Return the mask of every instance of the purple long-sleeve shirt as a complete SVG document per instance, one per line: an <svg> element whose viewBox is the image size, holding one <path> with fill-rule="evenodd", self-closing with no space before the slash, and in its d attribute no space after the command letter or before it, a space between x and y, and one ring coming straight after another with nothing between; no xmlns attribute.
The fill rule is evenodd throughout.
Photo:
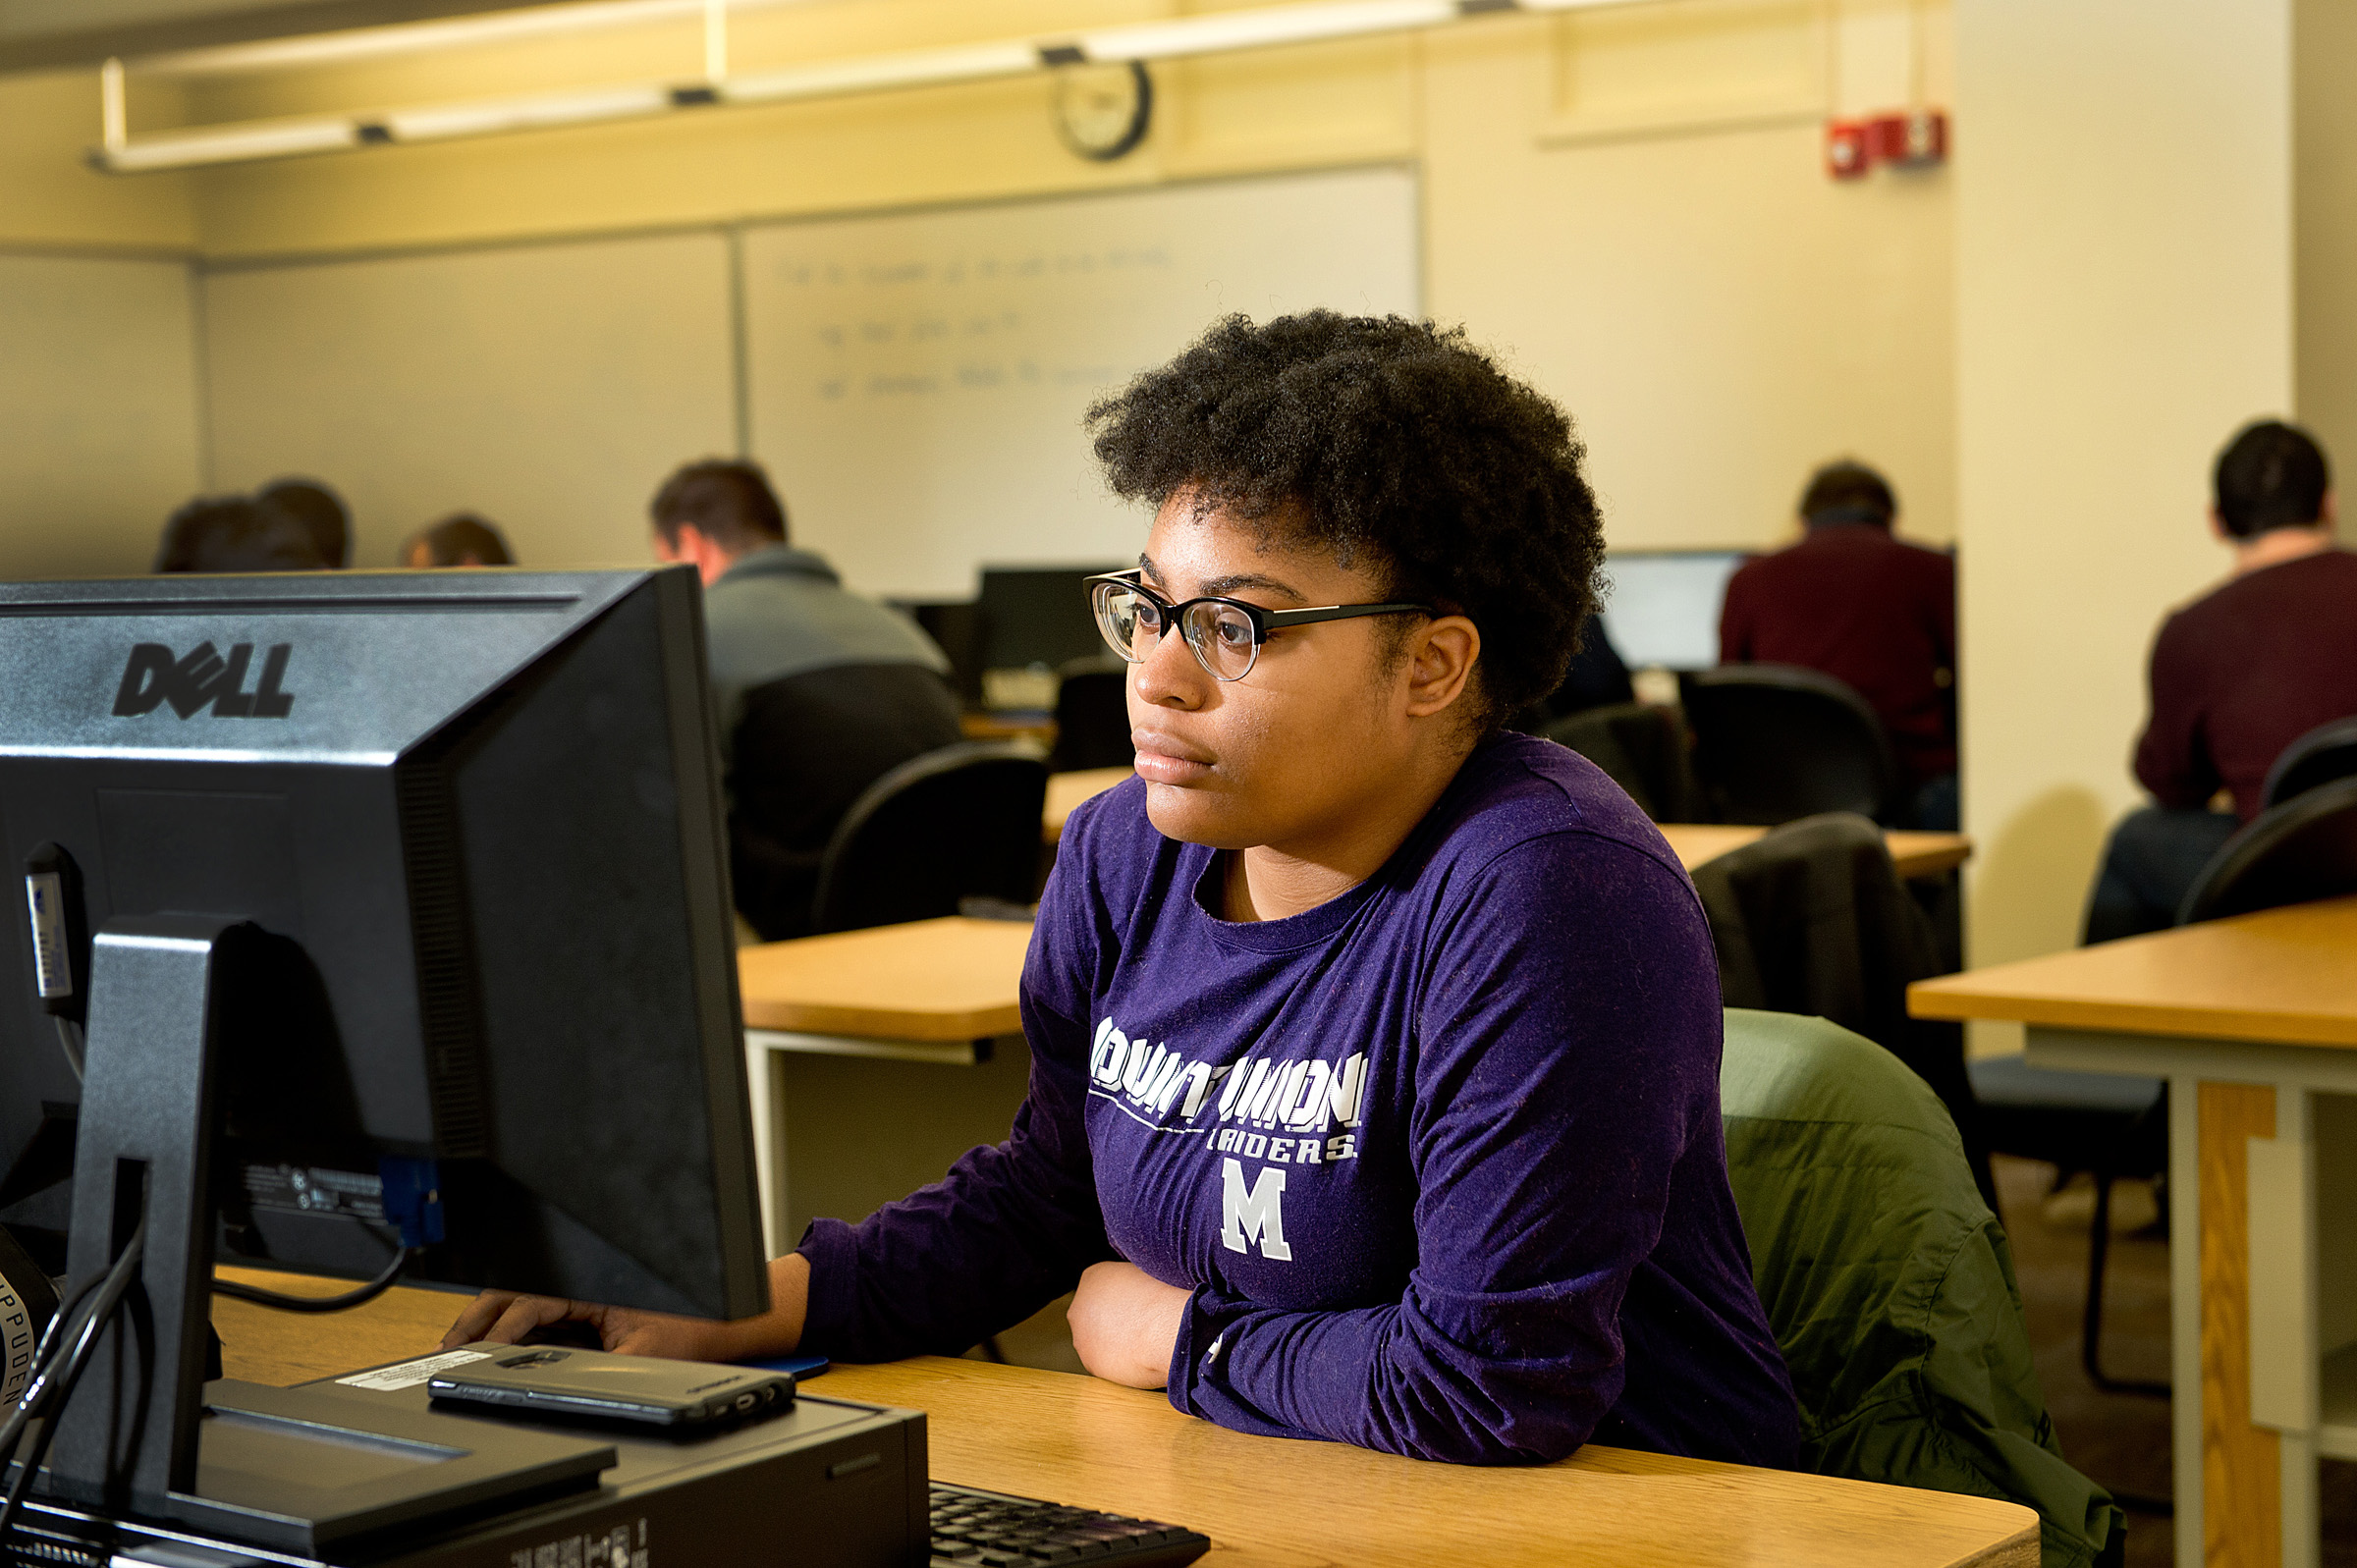
<svg viewBox="0 0 2357 1568"><path fill-rule="evenodd" d="M1512 734L1484 744L1390 862L1350 892L1290 919L1239 924L1219 919L1218 853L1158 835L1135 779L1082 807L1068 824L1021 981L1032 1083L1007 1143L967 1154L943 1180L852 1226L820 1219L800 1242L812 1271L804 1344L850 1361L960 1350L1069 1291L1086 1265L1117 1256L1192 1294L1168 1372L1178 1408L1248 1433L1332 1438L1427 1458L1492 1463L1558 1459L1588 1439L1774 1466L1794 1462L1798 1423L1786 1373L1757 1298L1726 1170L1718 1093L1721 1018L1714 949L1691 885L1661 836L1596 767L1556 744Z"/></svg>

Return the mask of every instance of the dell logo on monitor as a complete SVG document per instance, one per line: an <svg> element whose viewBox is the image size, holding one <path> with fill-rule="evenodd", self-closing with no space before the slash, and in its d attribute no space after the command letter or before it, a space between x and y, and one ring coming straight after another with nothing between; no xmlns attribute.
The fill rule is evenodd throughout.
<svg viewBox="0 0 2357 1568"><path fill-rule="evenodd" d="M280 689L292 651L290 643L276 643L267 648L257 685L251 690L245 689L255 645L242 642L233 645L225 659L208 639L177 662L167 645L141 642L133 648L115 699L113 714L119 717L142 716L167 703L185 721L209 705L218 718L284 718L290 713L294 697Z"/></svg>

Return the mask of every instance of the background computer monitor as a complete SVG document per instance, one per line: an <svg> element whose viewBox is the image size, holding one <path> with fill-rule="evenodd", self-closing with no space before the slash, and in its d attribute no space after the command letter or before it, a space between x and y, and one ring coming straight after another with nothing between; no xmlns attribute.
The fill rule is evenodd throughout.
<svg viewBox="0 0 2357 1568"><path fill-rule="evenodd" d="M88 933L119 917L181 913L240 916L268 934L247 955L224 1083L227 1128L213 1160L224 1256L367 1278L391 1257L385 1234L407 1208L421 1248L406 1270L411 1280L522 1289L722 1318L767 1305L698 588L691 569L600 573L321 574L4 585L0 588L0 845L17 868L44 842L63 846L80 874ZM38 1161L79 1090L35 987L31 927L20 912L0 975L0 1173ZM26 1192L24 1178L0 1217L37 1239L67 1213L58 1188ZM404 1199L408 1188L439 1195L438 1212Z"/></svg>
<svg viewBox="0 0 2357 1568"><path fill-rule="evenodd" d="M1124 568L1123 563L1064 568L986 568L981 570L979 604L983 620L983 669L997 671L1042 667L1053 670L1071 660L1094 657L1107 651L1089 607L1083 583L1087 576Z"/></svg>
<svg viewBox="0 0 2357 1568"><path fill-rule="evenodd" d="M1735 551L1611 552L1605 568L1612 585L1600 617L1608 636L1629 669L1660 667L1675 671L1708 669L1719 664L1719 619L1727 580L1749 556Z"/></svg>

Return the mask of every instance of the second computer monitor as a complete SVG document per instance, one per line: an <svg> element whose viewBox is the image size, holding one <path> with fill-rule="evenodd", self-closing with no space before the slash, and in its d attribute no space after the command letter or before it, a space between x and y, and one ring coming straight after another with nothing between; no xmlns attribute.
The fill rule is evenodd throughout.
<svg viewBox="0 0 2357 1568"><path fill-rule="evenodd" d="M1612 585L1601 614L1604 629L1624 663L1632 669L1664 668L1678 672L1707 669L1720 664L1719 623L1727 581L1749 556L1737 551L1615 551L1609 555L1605 571Z"/></svg>

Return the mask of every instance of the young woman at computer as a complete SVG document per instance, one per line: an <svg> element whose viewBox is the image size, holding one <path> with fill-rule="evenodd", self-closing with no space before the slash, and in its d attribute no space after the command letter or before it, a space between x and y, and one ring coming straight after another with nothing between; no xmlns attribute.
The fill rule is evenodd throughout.
<svg viewBox="0 0 2357 1568"><path fill-rule="evenodd" d="M1115 490L1158 508L1138 568L1092 588L1108 640L1129 660L1137 777L1081 808L1068 825L1021 981L1032 1086L1009 1139L857 1226L822 1220L772 1271L773 1312L727 1325L493 1293L468 1307L450 1338L511 1340L560 1317L589 1318L618 1350L732 1360L806 1348L853 1361L961 1350L1073 1289L1073 1340L1088 1368L1229 1427L1466 1462L1546 1461L1594 1439L1758 1464L1793 1461L1797 1419L1727 1186L1719 1115L1720 1004L1711 937L1679 863L1642 814L1588 762L1499 725L1556 684L1595 599L1602 531L1566 418L1453 334L1411 323L1309 314L1256 326L1236 317L1091 412Z"/></svg>

